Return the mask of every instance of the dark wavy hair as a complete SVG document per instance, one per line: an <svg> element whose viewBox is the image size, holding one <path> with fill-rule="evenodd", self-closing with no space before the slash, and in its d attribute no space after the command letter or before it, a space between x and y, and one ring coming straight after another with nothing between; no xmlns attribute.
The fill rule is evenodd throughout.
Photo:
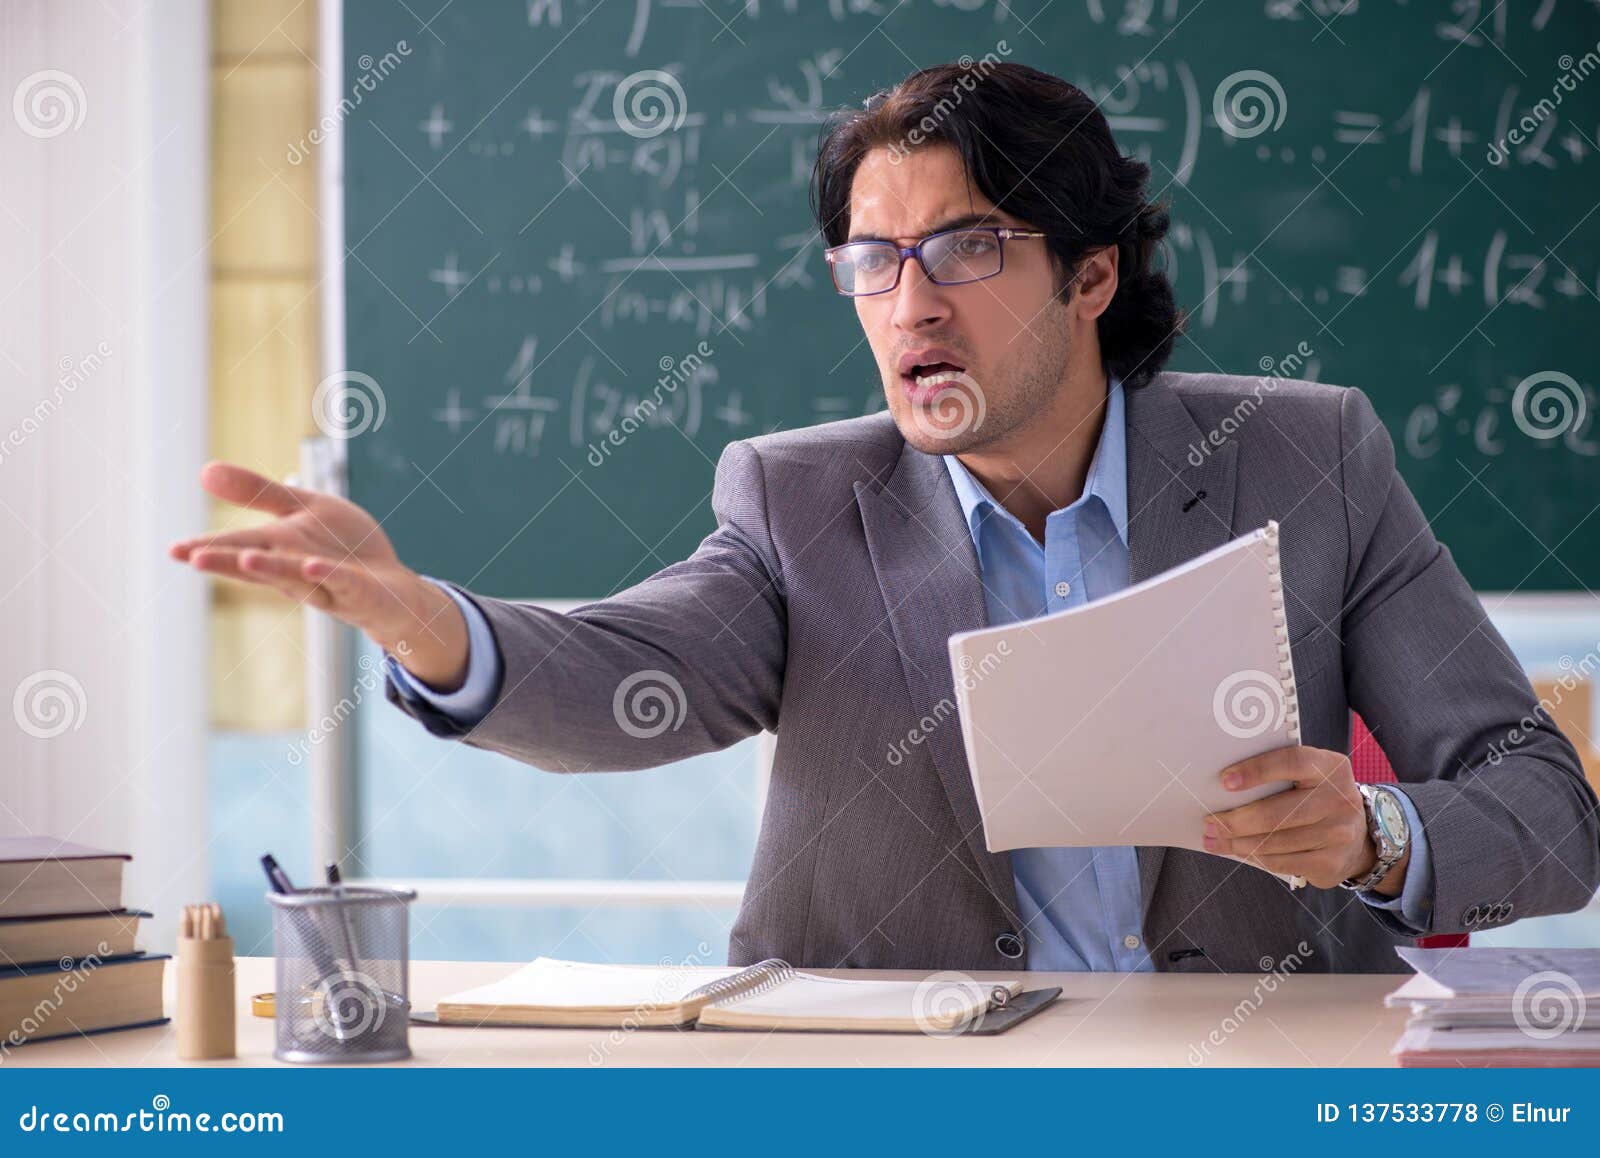
<svg viewBox="0 0 1600 1158"><path fill-rule="evenodd" d="M849 235L850 189L859 164L873 148L887 148L901 155L939 142L953 146L978 189L996 206L1045 233L1061 287L1086 253L1112 244L1118 248L1118 289L1096 324L1105 367L1130 389L1146 382L1164 366L1185 323L1167 276L1156 264L1159 246L1170 226L1166 206L1146 199L1151 167L1122 153L1096 103L1075 85L1031 67L987 58L926 68L869 97L862 107L836 111L824 125L811 187L811 206L827 245L841 245Z"/></svg>

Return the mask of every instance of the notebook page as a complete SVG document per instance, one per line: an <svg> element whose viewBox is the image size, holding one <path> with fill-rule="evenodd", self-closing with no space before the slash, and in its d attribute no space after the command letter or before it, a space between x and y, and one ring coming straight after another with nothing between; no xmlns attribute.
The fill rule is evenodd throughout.
<svg viewBox="0 0 1600 1158"><path fill-rule="evenodd" d="M566 961L541 957L503 979L444 998L439 1004L533 1008L631 1010L644 1006L670 1006L678 1004L684 996L701 985L740 973L736 967L606 965Z"/></svg>
<svg viewBox="0 0 1600 1158"><path fill-rule="evenodd" d="M833 978L799 972L776 988L715 1003L710 1008L732 1011L740 1017L774 1022L797 1020L841 1025L857 1022L903 1022L912 1028L929 1021L931 1028L943 1028L963 1022L988 1005L997 983L1015 994L1021 991L1021 982L987 983L942 983L931 992L924 982Z"/></svg>
<svg viewBox="0 0 1600 1158"><path fill-rule="evenodd" d="M1292 742L1290 705L1273 607L1270 549L1263 532L1255 532L1124 591L1085 606L1001 627L955 634L949 642L962 732L989 850L1116 845L1163 845L1202 850L1203 817L1289 788L1282 781L1235 793L1222 788L1219 773L1227 765Z"/></svg>

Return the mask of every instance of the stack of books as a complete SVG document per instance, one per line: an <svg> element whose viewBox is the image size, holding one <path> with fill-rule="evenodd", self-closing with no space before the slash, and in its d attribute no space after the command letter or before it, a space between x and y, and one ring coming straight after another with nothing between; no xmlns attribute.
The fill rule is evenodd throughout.
<svg viewBox="0 0 1600 1158"><path fill-rule="evenodd" d="M47 837L0 837L0 1051L37 1040L155 1024L163 1022L162 982L164 955L147 955L137 948L138 923L151 914L122 907L123 871L130 856Z"/></svg>
<svg viewBox="0 0 1600 1158"><path fill-rule="evenodd" d="M1392 1051L1403 1067L1515 1066L1600 1067L1600 949L1538 949L1482 947L1442 949L1401 948L1396 951L1418 972L1385 1000L1389 1007L1409 1007L1410 1013L1404 1032Z"/></svg>

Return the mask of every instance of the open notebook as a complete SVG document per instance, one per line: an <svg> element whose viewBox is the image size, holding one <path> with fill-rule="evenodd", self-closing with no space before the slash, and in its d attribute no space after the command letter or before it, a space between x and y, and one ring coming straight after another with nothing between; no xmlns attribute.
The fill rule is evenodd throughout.
<svg viewBox="0 0 1600 1158"><path fill-rule="evenodd" d="M1297 693L1284 605L1276 522L1269 525L1122 591L1083 606L1016 623L954 634L949 648L964 743L988 850L1125 845L1175 846L1202 851L1204 817L1291 787L1278 781L1234 793L1221 787L1220 772L1233 763L1300 740ZM1284 876L1296 888L1304 880Z"/></svg>
<svg viewBox="0 0 1600 1158"><path fill-rule="evenodd" d="M590 964L540 957L502 980L444 998L435 1007L439 1024L479 1025L615 1027L688 1026L727 1028L952 1033L992 1009L1001 1008L1023 991L1020 982L983 983L940 975L921 981L839 979L804 973L775 958L746 968Z"/></svg>

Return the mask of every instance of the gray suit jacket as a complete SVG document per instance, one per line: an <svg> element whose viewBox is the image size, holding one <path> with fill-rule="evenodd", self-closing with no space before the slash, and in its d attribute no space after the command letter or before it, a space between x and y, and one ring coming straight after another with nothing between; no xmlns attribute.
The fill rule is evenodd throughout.
<svg viewBox="0 0 1600 1158"><path fill-rule="evenodd" d="M470 731L388 688L389 698L434 731L551 771L635 770L722 748L764 729L777 733L776 756L758 844L728 952L734 964L775 956L811 967L1018 969L1026 943L1008 854L987 852L956 718L946 638L987 622L975 551L942 460L909 448L886 412L729 444L718 465L712 504L719 524L692 556L615 595L567 614L468 593L490 621L505 673L492 711ZM1131 580L1143 580L1275 518L1281 524L1283 569L1304 744L1348 751L1350 709L1365 718L1403 781L1428 834L1435 882L1432 932L1451 932L1584 906L1600 884L1600 820L1573 747L1537 709L1530 684L1396 472L1391 441L1362 392L1313 383L1166 372L1127 394ZM1291 890L1264 872L1194 851L1142 846L1138 852L1146 941L1158 970L1251 972L1294 955L1305 971L1401 971L1393 946L1412 940L1401 924L1343 890ZM904 742L925 717L938 722L918 744Z"/></svg>

